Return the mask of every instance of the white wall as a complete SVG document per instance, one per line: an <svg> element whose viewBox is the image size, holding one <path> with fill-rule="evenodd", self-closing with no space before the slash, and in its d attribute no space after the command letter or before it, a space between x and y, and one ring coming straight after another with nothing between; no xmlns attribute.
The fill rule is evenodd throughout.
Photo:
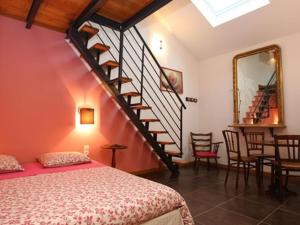
<svg viewBox="0 0 300 225"><path fill-rule="evenodd" d="M198 61L191 55L189 51L185 49L179 41L170 33L166 29L153 15L138 25L138 28L141 32L147 43L149 43L151 49L154 53L162 66L181 71L183 72L183 93L180 97L188 108L184 110L183 119L183 141L184 159L190 159L192 152L190 144L190 140L189 136L191 131L199 131L199 125L200 117L199 115L201 108L199 103L189 103L185 101L185 96L194 97L198 97L198 85L197 85L200 74L198 68ZM163 50L159 51L157 47L159 40L163 40Z"/></svg>
<svg viewBox="0 0 300 225"><path fill-rule="evenodd" d="M223 129L228 129L228 125L232 124L233 120L233 102L232 59L236 54L273 44L277 44L282 48L283 79L284 91L283 89L285 112L284 114L287 127L286 129L276 129L275 132L279 133L300 134L300 116L299 118L300 102L299 86L300 80L299 56L300 50L300 33L295 34L272 40L232 52L204 60L199 63L198 78L198 86L196 88L199 92L199 114L197 115L200 119L199 131L200 130L204 132L212 131L216 140L223 140L222 133L221 133ZM226 164L227 162L225 144L223 144L220 149L221 163ZM244 139L242 135L240 137L242 144L242 152L246 155L246 150L244 144ZM269 132L266 128L265 131L269 137Z"/></svg>

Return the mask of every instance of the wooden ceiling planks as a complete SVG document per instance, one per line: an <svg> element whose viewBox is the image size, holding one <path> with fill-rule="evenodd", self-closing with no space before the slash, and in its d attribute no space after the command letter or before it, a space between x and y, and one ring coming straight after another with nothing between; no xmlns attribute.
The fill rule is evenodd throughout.
<svg viewBox="0 0 300 225"><path fill-rule="evenodd" d="M68 29L71 21L75 20L88 5L90 2L90 0L43 0L37 13L34 19L34 23L52 29L64 32ZM123 23L136 14L141 10L153 2L155 0L126 0L124 4L124 0L106 0L102 6L97 13L103 16L120 23ZM25 21L31 6L33 0L0 0L0 14L8 16Z"/></svg>
<svg viewBox="0 0 300 225"><path fill-rule="evenodd" d="M26 18L30 9L32 2L32 0L0 0L0 14L12 17L20 20L24 20L24 22Z"/></svg>
<svg viewBox="0 0 300 225"><path fill-rule="evenodd" d="M141 10L153 2L155 0L126 0L126 4L124 4L124 0L107 0L97 13L105 17L117 22L121 23L125 22Z"/></svg>
<svg viewBox="0 0 300 225"><path fill-rule="evenodd" d="M43 0L34 19L34 23L46 27L59 31L65 32L68 28L71 21L76 19L87 5L89 4L90 0ZM33 0L0 0L0 14L8 16L25 21L30 9Z"/></svg>
<svg viewBox="0 0 300 225"><path fill-rule="evenodd" d="M38 24L61 31L65 32L69 27L71 22L76 19L87 6L88 5L90 1L88 0L43 0L42 4L41 5L35 18L35 22Z"/></svg>

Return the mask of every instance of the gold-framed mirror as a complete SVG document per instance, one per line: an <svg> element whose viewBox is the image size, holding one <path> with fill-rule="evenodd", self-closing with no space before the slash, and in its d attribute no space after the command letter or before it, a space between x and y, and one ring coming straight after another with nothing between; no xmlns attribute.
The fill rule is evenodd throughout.
<svg viewBox="0 0 300 225"><path fill-rule="evenodd" d="M272 45L257 49L236 55L233 59L233 81L234 103L234 125L238 126L259 127L266 127L270 126L277 127L284 126L283 91L282 74L281 51L280 47L277 45Z"/></svg>

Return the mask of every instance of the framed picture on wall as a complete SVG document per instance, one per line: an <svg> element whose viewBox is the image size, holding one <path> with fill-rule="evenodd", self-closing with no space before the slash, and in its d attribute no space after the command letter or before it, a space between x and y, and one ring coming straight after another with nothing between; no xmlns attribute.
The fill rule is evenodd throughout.
<svg viewBox="0 0 300 225"><path fill-rule="evenodd" d="M163 67L162 68L170 82L173 86L175 90L178 94L182 94L183 92L183 81L182 76L183 76L182 72L175 70ZM162 91L166 91L173 92L170 86L167 81L162 72L161 71L160 78L160 90Z"/></svg>

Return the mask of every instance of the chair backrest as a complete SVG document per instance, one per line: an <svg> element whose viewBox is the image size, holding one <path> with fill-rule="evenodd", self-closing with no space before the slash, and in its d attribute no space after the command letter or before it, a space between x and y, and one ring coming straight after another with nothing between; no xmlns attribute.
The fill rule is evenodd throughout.
<svg viewBox="0 0 300 225"><path fill-rule="evenodd" d="M265 136L264 132L245 132L245 138L247 150L247 155L249 156L257 154L264 154L264 142Z"/></svg>
<svg viewBox="0 0 300 225"><path fill-rule="evenodd" d="M299 161L300 163L300 135L276 135L274 136L275 142L275 159L278 161Z"/></svg>
<svg viewBox="0 0 300 225"><path fill-rule="evenodd" d="M227 130L223 130L222 132L225 140L227 153L228 158L229 160L232 155L237 155L239 158L241 154L240 153L239 135L239 133L235 131Z"/></svg>
<svg viewBox="0 0 300 225"><path fill-rule="evenodd" d="M194 154L195 154L196 151L212 151L212 133L195 133L191 132L191 138L193 150Z"/></svg>

